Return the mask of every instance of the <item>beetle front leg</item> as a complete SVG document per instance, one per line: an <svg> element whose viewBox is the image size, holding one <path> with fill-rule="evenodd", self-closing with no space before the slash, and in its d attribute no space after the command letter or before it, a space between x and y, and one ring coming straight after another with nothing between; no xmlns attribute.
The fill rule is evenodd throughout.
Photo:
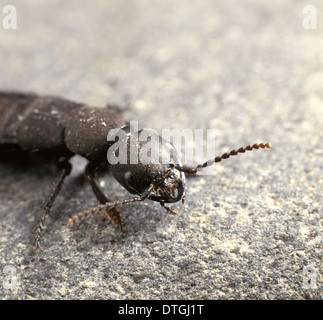
<svg viewBox="0 0 323 320"><path fill-rule="evenodd" d="M90 162L87 166L85 171L85 175L90 184L95 195L98 200L101 204L104 204L112 201L106 197L106 196L98 185L95 179L95 173L99 168L101 166L93 162ZM112 208L106 209L105 213L108 217L110 221L122 231L124 227L124 223L121 212L116 208L114 207Z"/></svg>
<svg viewBox="0 0 323 320"><path fill-rule="evenodd" d="M165 203L164 202L160 202L160 205L165 209L166 209L167 212L172 214L175 215L176 215L176 211L175 211L169 207L165 205Z"/></svg>
<svg viewBox="0 0 323 320"><path fill-rule="evenodd" d="M61 170L60 175L57 180L54 184L53 188L39 210L41 211L37 218L35 226L33 232L34 236L34 240L35 250L40 249L40 245L44 226L46 217L50 210L57 196L66 177L70 174L72 167L68 161L69 159L64 158L63 160L57 163L59 168Z"/></svg>

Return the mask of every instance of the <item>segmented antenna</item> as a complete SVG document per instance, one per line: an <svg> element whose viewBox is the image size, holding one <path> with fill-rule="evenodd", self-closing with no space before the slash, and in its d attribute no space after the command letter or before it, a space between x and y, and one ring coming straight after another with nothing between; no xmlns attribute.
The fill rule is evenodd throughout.
<svg viewBox="0 0 323 320"><path fill-rule="evenodd" d="M146 190L139 196L133 198L116 201L112 202L108 202L104 204L100 204L95 207L77 214L72 217L68 219L68 226L72 226L84 218L97 213L104 209L108 211L108 210L116 207L122 205L135 202L142 201L148 198L151 193L152 193L153 189L163 182L165 178L169 177L171 175L171 171L169 169L163 173L154 180ZM123 220L120 213L114 213L111 217L108 215L109 219L116 225L120 225L122 231ZM164 206L168 211L173 212L172 210Z"/></svg>
<svg viewBox="0 0 323 320"><path fill-rule="evenodd" d="M68 219L68 226L71 227L76 223L77 223L81 220L91 215L92 215L96 214L102 210L104 210L104 209L110 213L105 212L111 222L116 226L120 228L121 231L123 231L123 226L124 224L122 216L120 212L116 211L109 211L109 209L114 209L115 206L122 204L124 204L124 199L122 203L122 201L118 201L104 204L100 204L96 207L90 209L79 213L75 215Z"/></svg>
<svg viewBox="0 0 323 320"><path fill-rule="evenodd" d="M134 202L142 201L146 199L150 194L151 193L153 188L158 184L156 183L157 184L152 184L140 197L136 197L112 202L108 202L104 204L100 204L97 206L88 210L82 212L75 215L71 218L68 219L68 226L72 226L76 223L88 216L93 215L105 209L106 210L122 205ZM118 216L119 215L114 215L110 220L114 223L116 224L118 218L122 220L123 222L122 217Z"/></svg>
<svg viewBox="0 0 323 320"><path fill-rule="evenodd" d="M98 206L89 210L84 211L75 215L71 218L68 219L68 226L71 227L76 223L77 223L81 220L89 216L97 213L104 209L106 207L103 205L98 205Z"/></svg>
<svg viewBox="0 0 323 320"><path fill-rule="evenodd" d="M237 155L239 153L243 153L246 151L250 151L254 149L265 148L269 148L270 150L273 146L269 143L263 143L257 144L257 143L251 146L249 145L246 147L241 147L241 148L237 150L233 150L229 152L224 153L222 156L217 156L216 158L209 160L202 164L200 164L195 167L187 167L173 164L173 165L176 169L185 173L191 174L195 174L199 168L204 168L213 164L213 163L217 163L225 159L227 159L231 156Z"/></svg>

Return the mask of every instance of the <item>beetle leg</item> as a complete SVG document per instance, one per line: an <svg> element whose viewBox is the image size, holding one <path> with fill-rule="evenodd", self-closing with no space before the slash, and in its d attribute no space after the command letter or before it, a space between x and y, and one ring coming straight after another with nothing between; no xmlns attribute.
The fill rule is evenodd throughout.
<svg viewBox="0 0 323 320"><path fill-rule="evenodd" d="M164 202L160 202L160 204L164 209L165 207L166 211L175 215L176 215L176 211L173 210L167 206L166 206Z"/></svg>
<svg viewBox="0 0 323 320"><path fill-rule="evenodd" d="M104 204L108 202L112 202L110 199L109 200L98 185L95 179L95 173L99 168L101 166L93 162L91 162L87 165L86 169L85 174L89 182L96 197L101 204ZM121 213L117 208L113 207L108 209L106 209L105 212L109 219L115 226L119 227L120 230L123 231L124 223L123 218Z"/></svg>
<svg viewBox="0 0 323 320"><path fill-rule="evenodd" d="M57 180L54 184L53 188L39 210L40 212L37 218L35 226L33 232L34 236L34 240L35 250L40 249L40 244L43 232L46 217L50 210L57 196L66 177L70 174L72 166L68 161L69 159L64 158L58 165L61 170L60 174Z"/></svg>

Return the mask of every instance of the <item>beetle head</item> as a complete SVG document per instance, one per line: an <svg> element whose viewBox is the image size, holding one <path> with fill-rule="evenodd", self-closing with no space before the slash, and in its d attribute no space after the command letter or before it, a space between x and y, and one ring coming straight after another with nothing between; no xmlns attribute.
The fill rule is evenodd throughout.
<svg viewBox="0 0 323 320"><path fill-rule="evenodd" d="M148 198L148 199L159 202L166 203L172 203L180 200L184 201L185 193L185 174L172 167L164 168L160 171L160 168L155 168L140 166L136 168L132 168L132 171L128 171L124 173L122 185L130 192L134 194L141 194L147 190L152 185L152 190ZM153 169L158 169L158 173L157 171ZM139 178L143 176L144 174L144 178Z"/></svg>
<svg viewBox="0 0 323 320"><path fill-rule="evenodd" d="M144 129L133 135L129 132L123 140L126 144L127 156L127 163L123 164L119 163L115 164L110 164L110 171L118 182L132 194L142 195L148 189L152 186L152 190L147 198L151 200L163 203L172 203L180 200L184 200L185 190L185 174L175 167L174 163L181 165L178 154L172 145L163 139L154 131ZM138 151L137 163L131 163L131 157L130 153L134 150ZM137 139L142 133L151 137L148 142ZM143 152L149 153L149 161L143 161ZM168 155L169 163L164 164L165 155Z"/></svg>

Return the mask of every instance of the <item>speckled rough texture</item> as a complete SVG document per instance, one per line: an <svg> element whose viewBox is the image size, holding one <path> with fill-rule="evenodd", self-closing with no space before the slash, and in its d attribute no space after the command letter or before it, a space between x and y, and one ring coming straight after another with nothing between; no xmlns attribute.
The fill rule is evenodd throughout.
<svg viewBox="0 0 323 320"><path fill-rule="evenodd" d="M30 236L36 211L55 180L55 169L50 166L31 168L0 163L0 299L322 299L323 279L322 257L323 125L323 32L323 8L321 0L310 1L317 10L317 30L303 29L305 1L192 1L176 0L150 1L146 0L124 1L11 1L17 8L17 30L4 30L0 24L0 89L6 90L32 91L41 94L52 94L97 106L112 103L131 107L123 113L128 120L139 120L140 126L157 129L215 128L217 154L255 142L270 141L275 148L239 156L212 167L210 174L190 179L187 184L186 205L173 205L180 212L175 216L167 215L158 204L148 201L121 208L128 232L121 234L105 219L92 217L71 228L67 227L67 219L78 212L96 205L95 197L81 176L85 163L82 158L73 158L73 171L66 181L46 224L42 249L36 258L31 253ZM110 198L120 199L130 196L110 175L102 175L100 180ZM316 288L303 288L303 268L312 264L317 275ZM7 3L0 0L0 10ZM9 278L17 283L10 287Z"/></svg>

